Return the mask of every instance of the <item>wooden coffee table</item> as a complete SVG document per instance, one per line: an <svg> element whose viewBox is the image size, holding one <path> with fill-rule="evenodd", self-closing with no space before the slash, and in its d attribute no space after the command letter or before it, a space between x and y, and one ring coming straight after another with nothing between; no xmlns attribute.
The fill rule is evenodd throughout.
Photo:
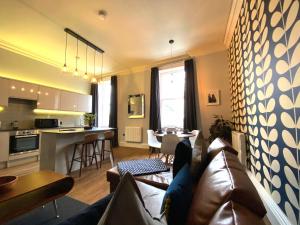
<svg viewBox="0 0 300 225"><path fill-rule="evenodd" d="M139 176L135 176L135 179L142 182L153 186L161 189L166 190L172 181L173 179L172 168L170 171L158 173L156 174L147 175ZM116 166L108 170L106 176L107 176L107 180L110 184L110 192L116 191L115 190L120 181L120 175Z"/></svg>
<svg viewBox="0 0 300 225"><path fill-rule="evenodd" d="M41 207L47 203L53 201L57 213L56 203L55 200L60 197L68 193L72 188L74 184L73 178L49 171L40 171L27 175L19 177L17 182L11 189L7 190L0 190L0 224L1 224L14 218L19 215L26 213L35 208Z"/></svg>

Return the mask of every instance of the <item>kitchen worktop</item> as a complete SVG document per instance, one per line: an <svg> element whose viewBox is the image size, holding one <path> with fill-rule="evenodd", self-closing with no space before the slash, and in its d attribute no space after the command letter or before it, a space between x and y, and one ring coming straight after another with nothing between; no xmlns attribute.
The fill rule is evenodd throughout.
<svg viewBox="0 0 300 225"><path fill-rule="evenodd" d="M67 127L51 128L24 128L12 129L14 128L6 129L0 129L0 132L4 132L17 131L32 130L41 130L39 131L47 130L51 130L66 129L78 129L82 128L83 130L83 127L82 126L79 126L75 127Z"/></svg>
<svg viewBox="0 0 300 225"><path fill-rule="evenodd" d="M40 130L41 133L61 134L65 134L80 133L98 132L109 131L109 130L113 130L116 128L102 127L97 127L90 129L86 130L83 128L64 128L54 129Z"/></svg>

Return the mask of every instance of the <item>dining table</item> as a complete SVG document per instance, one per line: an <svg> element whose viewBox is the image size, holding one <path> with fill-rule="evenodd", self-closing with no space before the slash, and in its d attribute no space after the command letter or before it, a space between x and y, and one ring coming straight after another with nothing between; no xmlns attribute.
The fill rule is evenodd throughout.
<svg viewBox="0 0 300 225"><path fill-rule="evenodd" d="M196 135L192 133L191 132L185 133L180 132L180 133L178 132L176 133L169 133L171 134L176 134L178 138L188 138L193 137ZM158 137L162 137L168 134L168 133L164 132L158 133L160 132L154 132L154 136Z"/></svg>

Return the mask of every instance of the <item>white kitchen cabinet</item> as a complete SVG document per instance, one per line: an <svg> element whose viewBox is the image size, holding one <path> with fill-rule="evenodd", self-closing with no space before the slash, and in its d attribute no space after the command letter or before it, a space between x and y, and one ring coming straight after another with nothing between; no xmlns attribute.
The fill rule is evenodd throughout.
<svg viewBox="0 0 300 225"><path fill-rule="evenodd" d="M1 92L0 99L0 106L8 106L8 101L9 93L8 95L9 90L9 86L10 82L9 80L4 78L0 78L0 88Z"/></svg>
<svg viewBox="0 0 300 225"><path fill-rule="evenodd" d="M55 110L59 110L60 104L60 92L58 89L42 86L39 87L38 96L37 107L38 109Z"/></svg>
<svg viewBox="0 0 300 225"><path fill-rule="evenodd" d="M60 105L59 109L62 111L77 111L77 104L78 100L77 99L79 94L66 91L60 91Z"/></svg>
<svg viewBox="0 0 300 225"><path fill-rule="evenodd" d="M92 112L92 97L91 95L87 95L79 94L78 96L77 111L81 112L85 112L89 113Z"/></svg>
<svg viewBox="0 0 300 225"><path fill-rule="evenodd" d="M32 100L37 100L38 96L38 85L20 81L14 80L10 80L9 91L9 97L16 98Z"/></svg>
<svg viewBox="0 0 300 225"><path fill-rule="evenodd" d="M0 162L4 162L8 161L9 157L9 132L0 132Z"/></svg>

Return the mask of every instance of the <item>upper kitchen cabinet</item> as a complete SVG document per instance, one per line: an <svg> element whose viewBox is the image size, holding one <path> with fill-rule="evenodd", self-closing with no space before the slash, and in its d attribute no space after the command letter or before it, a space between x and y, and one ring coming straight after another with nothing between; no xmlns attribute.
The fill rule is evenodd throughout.
<svg viewBox="0 0 300 225"><path fill-rule="evenodd" d="M82 112L86 112L88 113L92 112L92 97L93 96L89 95L78 94L78 100L77 107L77 111Z"/></svg>
<svg viewBox="0 0 300 225"><path fill-rule="evenodd" d="M59 110L60 104L60 91L57 89L52 88L43 86L41 86L39 87L38 96L37 109L55 110Z"/></svg>
<svg viewBox="0 0 300 225"><path fill-rule="evenodd" d="M15 80L10 80L9 91L9 97L16 98L32 100L37 100L38 98L38 85L24 82Z"/></svg>
<svg viewBox="0 0 300 225"><path fill-rule="evenodd" d="M77 98L79 94L74 93L66 91L60 91L60 105L59 109L63 111L77 111Z"/></svg>
<svg viewBox="0 0 300 225"><path fill-rule="evenodd" d="M0 99L0 106L8 106L9 89L10 80L9 82L9 80L4 78L0 78L0 88L1 92Z"/></svg>

